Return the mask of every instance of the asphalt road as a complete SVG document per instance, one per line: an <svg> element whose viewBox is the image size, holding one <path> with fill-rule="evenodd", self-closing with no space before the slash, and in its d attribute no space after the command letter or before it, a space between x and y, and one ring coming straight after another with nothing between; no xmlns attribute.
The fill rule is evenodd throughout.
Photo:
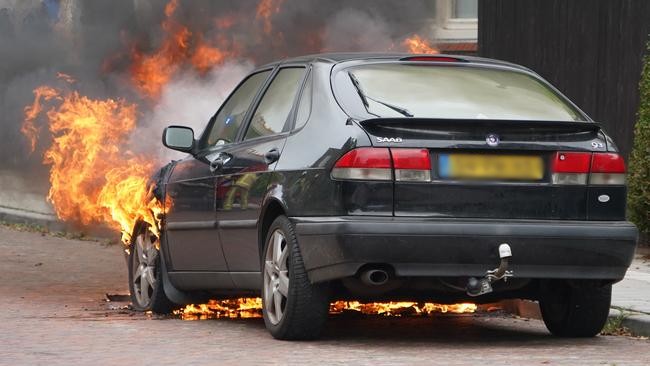
<svg viewBox="0 0 650 366"><path fill-rule="evenodd" d="M0 227L0 365L55 365L86 364L103 365L154 364L158 365L175 364L345 364L363 365L410 364L472 365L476 364L515 365L650 365L650 340L618 336L602 336L591 339L571 340L554 338L548 334L541 322L514 318L507 315L491 314L451 316L443 315L432 318L395 318L332 316L322 340L313 342L282 342L273 340L266 332L260 319L185 321L174 318L158 318L122 309L126 303L105 302L105 293L127 294L125 265L119 245L107 246L96 242L71 240Z"/></svg>

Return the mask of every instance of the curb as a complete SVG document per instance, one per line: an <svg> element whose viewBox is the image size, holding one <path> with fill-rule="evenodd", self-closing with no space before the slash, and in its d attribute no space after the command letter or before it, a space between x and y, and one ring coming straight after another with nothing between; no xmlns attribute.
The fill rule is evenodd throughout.
<svg viewBox="0 0 650 366"><path fill-rule="evenodd" d="M0 222L5 222L13 224L18 224L37 225L46 229L50 232L76 232L81 231L88 237L98 239L105 239L114 240L119 238L119 234L116 234L115 230L103 225L98 225L92 228L85 230L81 230L73 225L59 220L55 215L0 205Z"/></svg>
<svg viewBox="0 0 650 366"><path fill-rule="evenodd" d="M609 319L613 320L623 317L620 321L620 325L626 328L635 336L650 337L650 314L636 312L633 310L617 308L613 308L610 310Z"/></svg>
<svg viewBox="0 0 650 366"><path fill-rule="evenodd" d="M55 215L6 206L0 206L0 221L17 224L32 224L41 226L51 231L66 231L69 227L57 219Z"/></svg>
<svg viewBox="0 0 650 366"><path fill-rule="evenodd" d="M633 336L650 337L650 314L637 312L633 310L616 307L610 308L609 320L618 320L623 313L623 317L620 321L620 326L627 328ZM497 304L502 307L505 312L524 318L542 320L540 308L538 303L530 300L503 300Z"/></svg>

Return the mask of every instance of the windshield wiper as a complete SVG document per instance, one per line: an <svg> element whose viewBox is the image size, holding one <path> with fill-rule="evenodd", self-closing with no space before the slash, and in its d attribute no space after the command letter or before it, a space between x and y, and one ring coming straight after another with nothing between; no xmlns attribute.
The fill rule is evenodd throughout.
<svg viewBox="0 0 650 366"><path fill-rule="evenodd" d="M368 96L363 90L360 83L356 77L352 72L347 72L357 92L360 97L367 112L378 117L380 117L376 114L371 112L370 113L368 100L371 100L399 113L406 117L415 117L408 109L401 107L385 102L379 100L375 98Z"/></svg>

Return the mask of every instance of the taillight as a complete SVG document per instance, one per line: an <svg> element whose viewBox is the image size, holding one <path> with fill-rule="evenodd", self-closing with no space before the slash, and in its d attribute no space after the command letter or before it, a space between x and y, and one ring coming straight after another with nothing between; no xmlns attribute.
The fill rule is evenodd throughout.
<svg viewBox="0 0 650 366"><path fill-rule="evenodd" d="M568 152L557 152L554 157L551 165L552 181L555 184L579 184L606 185L621 185L625 184L625 165L623 159L620 155L613 153Z"/></svg>
<svg viewBox="0 0 650 366"><path fill-rule="evenodd" d="M589 183L595 185L621 185L625 184L625 164L623 159L620 155L613 153L594 153L591 165L591 171Z"/></svg>
<svg viewBox="0 0 650 366"><path fill-rule="evenodd" d="M332 170L331 175L334 179L367 180L392 180L392 162L389 150L388 148L358 148L348 152L339 159Z"/></svg>
<svg viewBox="0 0 650 366"><path fill-rule="evenodd" d="M391 149L395 173L395 181L431 181L431 161L428 149Z"/></svg>
<svg viewBox="0 0 650 366"><path fill-rule="evenodd" d="M591 153L573 152L557 152L551 164L552 180L553 184L586 184L590 167L591 159Z"/></svg>
<svg viewBox="0 0 650 366"><path fill-rule="evenodd" d="M402 149L374 148L357 148L346 153L337 161L331 173L332 178L347 180L369 180L392 181L393 177L397 181L431 181L431 161L428 149Z"/></svg>

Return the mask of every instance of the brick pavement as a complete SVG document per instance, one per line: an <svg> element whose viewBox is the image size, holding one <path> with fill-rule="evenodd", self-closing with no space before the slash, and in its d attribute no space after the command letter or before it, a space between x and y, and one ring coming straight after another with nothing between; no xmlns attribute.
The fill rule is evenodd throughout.
<svg viewBox="0 0 650 366"><path fill-rule="evenodd" d="M578 340L559 339L549 335L540 321L520 319L499 315L442 316L434 318L396 318L332 317L322 340L314 342L278 342L269 337L260 319L231 320L184 321L166 318L161 319L118 309L120 304L103 302L104 293L126 293L125 263L118 246L103 246L98 243L62 239L35 233L19 232L0 227L0 365L141 364L171 365L178 364L350 364L361 365L418 364L468 365L479 364L518 365L650 365L650 341L642 339L609 336Z"/></svg>

